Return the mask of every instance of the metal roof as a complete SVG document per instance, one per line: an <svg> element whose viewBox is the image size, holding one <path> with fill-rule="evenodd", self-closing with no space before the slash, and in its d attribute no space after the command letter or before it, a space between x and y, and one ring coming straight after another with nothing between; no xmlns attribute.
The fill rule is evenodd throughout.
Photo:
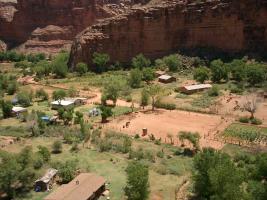
<svg viewBox="0 0 267 200"><path fill-rule="evenodd" d="M74 102L72 101L68 101L64 100L58 101L59 100L51 102L52 105L59 105L66 106L74 104Z"/></svg>
<svg viewBox="0 0 267 200"><path fill-rule="evenodd" d="M164 74L164 75L159 76L158 78L161 79L167 80L173 78L172 76Z"/></svg>
<svg viewBox="0 0 267 200"><path fill-rule="evenodd" d="M185 89L190 90L206 89L213 87L211 86L213 85L207 84L196 84L198 85L194 85L184 86Z"/></svg>
<svg viewBox="0 0 267 200"><path fill-rule="evenodd" d="M43 181L41 182L47 183L57 174L58 170L51 168L49 169L48 169L45 175L39 179L34 182L36 182Z"/></svg>
<svg viewBox="0 0 267 200"><path fill-rule="evenodd" d="M86 200L90 198L97 190L105 184L105 179L102 177L92 173L82 173L79 175L69 183L61 186L57 190L50 194L44 199L46 200Z"/></svg>
<svg viewBox="0 0 267 200"><path fill-rule="evenodd" d="M22 107L16 106L12 108L12 111L15 112L23 112L27 110L27 109Z"/></svg>

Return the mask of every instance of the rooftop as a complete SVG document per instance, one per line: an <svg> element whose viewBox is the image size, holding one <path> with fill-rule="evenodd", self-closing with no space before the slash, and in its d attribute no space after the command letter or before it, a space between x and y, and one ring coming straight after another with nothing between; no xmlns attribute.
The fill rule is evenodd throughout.
<svg viewBox="0 0 267 200"><path fill-rule="evenodd" d="M22 112L27 110L27 109L23 107L16 106L12 108L12 111L15 112Z"/></svg>
<svg viewBox="0 0 267 200"><path fill-rule="evenodd" d="M86 200L90 198L97 190L105 184L105 179L102 177L92 173L82 173L79 175L69 183L61 186L55 191L48 195L45 199L46 200Z"/></svg>
<svg viewBox="0 0 267 200"><path fill-rule="evenodd" d="M185 89L190 90L194 90L203 89L210 88L213 86L209 84L197 84L195 85L184 86Z"/></svg>
<svg viewBox="0 0 267 200"><path fill-rule="evenodd" d="M49 169L48 169L45 175L41 178L35 181L36 182L42 181L46 183L47 183L57 174L58 170L51 168Z"/></svg>
<svg viewBox="0 0 267 200"><path fill-rule="evenodd" d="M52 105L59 105L66 106L74 104L74 102L72 101L63 100L59 101L58 100L56 101L51 102Z"/></svg>
<svg viewBox="0 0 267 200"><path fill-rule="evenodd" d="M167 80L173 78L172 76L165 74L160 76L159 75L159 79L163 79Z"/></svg>

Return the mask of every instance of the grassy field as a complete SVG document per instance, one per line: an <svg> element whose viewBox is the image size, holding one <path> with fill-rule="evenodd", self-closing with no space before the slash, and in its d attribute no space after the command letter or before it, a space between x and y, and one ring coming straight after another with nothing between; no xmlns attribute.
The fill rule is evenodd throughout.
<svg viewBox="0 0 267 200"><path fill-rule="evenodd" d="M156 145L153 143L138 139L133 141L134 148L138 149L142 148L145 150L153 151L155 153L164 149L165 155L162 159L157 157L155 163L147 160L142 160L140 161L150 166L150 188L151 192L150 199L157 197L162 199L171 200L175 198L175 190L178 186L183 181L185 176L189 176L192 166L192 158L181 156L173 156L173 152L177 149L175 147L163 144L161 145ZM57 161L75 160L78 164L78 167L84 171L94 172L106 178L107 182L110 183L109 187L111 192L110 197L117 200L123 199L123 189L126 183L126 175L125 170L129 161L127 154L123 154L112 152L101 153L93 147L91 148L83 148L80 143L80 149L78 153L74 153L70 151L71 145L63 144L63 152L60 154L53 154L50 164ZM37 137L39 138L26 139L13 145L8 146L6 150L13 152L19 152L24 146L32 146L34 151L36 151L38 145L42 145L51 149L52 143L59 138L47 137ZM31 192L25 197L19 199L22 200L41 200L49 193L39 193ZM160 173L159 168L164 168L168 173ZM49 167L48 163L45 168Z"/></svg>

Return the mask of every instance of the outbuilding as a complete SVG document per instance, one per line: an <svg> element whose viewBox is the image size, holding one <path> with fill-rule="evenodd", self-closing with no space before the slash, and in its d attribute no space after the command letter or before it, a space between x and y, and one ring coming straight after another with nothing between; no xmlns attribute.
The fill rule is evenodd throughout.
<svg viewBox="0 0 267 200"><path fill-rule="evenodd" d="M51 102L52 109L53 109L57 110L61 108L68 109L73 108L74 106L74 102L72 101L63 100L59 101L58 100L56 101Z"/></svg>
<svg viewBox="0 0 267 200"><path fill-rule="evenodd" d="M22 107L18 106L14 106L12 109L12 115L15 116L19 116L19 115L27 113L27 108Z"/></svg>
<svg viewBox="0 0 267 200"><path fill-rule="evenodd" d="M79 97L76 97L72 98L66 98L63 100L73 102L75 106L85 105L87 100L87 98Z"/></svg>
<svg viewBox="0 0 267 200"><path fill-rule="evenodd" d="M169 83L177 81L176 80L176 78L172 76L165 74L163 75L162 75L158 77L158 81L162 83Z"/></svg>
<svg viewBox="0 0 267 200"><path fill-rule="evenodd" d="M202 91L212 88L212 85L208 84L194 84L196 85L192 85L184 86L180 87L180 91L183 93L187 94L191 94Z"/></svg>
<svg viewBox="0 0 267 200"><path fill-rule="evenodd" d="M55 191L48 195L44 200L97 200L102 195L105 190L105 179L102 177L92 173L82 173L77 176L77 177L67 184L65 184L60 187Z"/></svg>
<svg viewBox="0 0 267 200"><path fill-rule="evenodd" d="M52 188L52 185L55 179L56 175L58 171L58 170L51 168L49 169L48 169L45 175L39 179L35 181L35 184L34 189L36 192L45 191L46 191Z"/></svg>

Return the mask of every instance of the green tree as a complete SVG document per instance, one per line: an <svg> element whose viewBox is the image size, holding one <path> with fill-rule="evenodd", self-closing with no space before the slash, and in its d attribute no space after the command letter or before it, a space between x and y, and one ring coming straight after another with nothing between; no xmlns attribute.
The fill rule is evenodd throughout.
<svg viewBox="0 0 267 200"><path fill-rule="evenodd" d="M154 71L152 68L144 68L142 72L142 76L143 80L147 82L148 83L153 80L154 80L155 76Z"/></svg>
<svg viewBox="0 0 267 200"><path fill-rule="evenodd" d="M164 88L163 88L159 85L150 85L152 86L148 86L146 89L148 94L151 98L152 108L153 112L155 110L155 106L157 102L159 102L162 96L164 96L165 92Z"/></svg>
<svg viewBox="0 0 267 200"><path fill-rule="evenodd" d="M102 100L105 105L105 101L107 100L109 100L113 101L113 105L115 106L118 99L124 87L124 83L119 80L115 79L113 79L109 81L108 84L105 84L104 89L102 95Z"/></svg>
<svg viewBox="0 0 267 200"><path fill-rule="evenodd" d="M151 63L152 62L148 59L142 54L138 54L137 56L132 59L132 65L134 68L138 68L138 69L142 70L143 68L150 67Z"/></svg>
<svg viewBox="0 0 267 200"><path fill-rule="evenodd" d="M178 58L177 55L173 54L175 55L170 55L163 58L163 61L167 67L168 67L169 71L173 71L173 72L177 71L177 70L182 68L182 64Z"/></svg>
<svg viewBox="0 0 267 200"><path fill-rule="evenodd" d="M69 54L64 52L65 53L61 52L63 53L58 54L54 59L52 62L52 66L53 72L58 78L65 78L68 72L68 68L67 63L69 58Z"/></svg>
<svg viewBox="0 0 267 200"><path fill-rule="evenodd" d="M107 118L112 116L113 114L113 113L111 108L107 106L102 105L100 106L99 107L99 108L101 112L102 123L105 123L107 120Z"/></svg>
<svg viewBox="0 0 267 200"><path fill-rule="evenodd" d="M246 64L244 60L238 59L234 59L229 65L231 70L231 74L233 79L234 80L238 82L244 81L246 78Z"/></svg>
<svg viewBox="0 0 267 200"><path fill-rule="evenodd" d="M194 158L194 173L193 177L194 181L194 188L197 195L199 199L229 200L237 200L242 199L243 193L241 189L241 185L243 181L243 176L240 172L227 154L216 151L212 149L204 149L201 153L197 154Z"/></svg>
<svg viewBox="0 0 267 200"><path fill-rule="evenodd" d="M61 90L57 90L52 93L52 97L54 100L59 102L60 105L61 103L61 101L64 100L65 96L66 98L66 92L64 90L60 89Z"/></svg>
<svg viewBox="0 0 267 200"><path fill-rule="evenodd" d="M229 71L227 65L226 65L219 59L217 60L213 60L210 65L211 73L211 78L213 82L215 82L219 83L222 79L227 80L228 80Z"/></svg>
<svg viewBox="0 0 267 200"><path fill-rule="evenodd" d="M22 91L17 94L17 99L19 104L25 107L27 107L31 105L31 100L32 96L31 96L32 94L28 92L24 91Z"/></svg>
<svg viewBox="0 0 267 200"><path fill-rule="evenodd" d="M149 103L149 96L148 91L144 88L141 93L140 106L144 107L143 108L144 110L145 106L147 106Z"/></svg>
<svg viewBox="0 0 267 200"><path fill-rule="evenodd" d="M207 80L209 80L209 78L210 70L206 67L200 67L195 69L194 70L194 79L199 82L202 83L203 83Z"/></svg>
<svg viewBox="0 0 267 200"><path fill-rule="evenodd" d="M2 100L0 103L2 110L3 116L4 118L8 118L12 116L12 110L13 106L11 102L10 101L6 101Z"/></svg>
<svg viewBox="0 0 267 200"><path fill-rule="evenodd" d="M189 132L181 131L178 135L179 140L183 142L184 140L188 140L193 146L196 151L200 150L199 142L200 138L200 137L199 133L193 133Z"/></svg>
<svg viewBox="0 0 267 200"><path fill-rule="evenodd" d="M18 87L16 82L14 81L12 81L8 83L7 88L7 93L8 95L12 95L17 91Z"/></svg>
<svg viewBox="0 0 267 200"><path fill-rule="evenodd" d="M262 84L266 79L266 70L264 70L264 68L259 64L252 64L247 66L246 75L247 73L247 79L249 83L253 86L257 85L258 84Z"/></svg>
<svg viewBox="0 0 267 200"><path fill-rule="evenodd" d="M59 167L58 168L58 172L63 184L65 184L71 181L75 177L75 173L77 169L77 161L75 160L69 160L64 163L60 163Z"/></svg>
<svg viewBox="0 0 267 200"><path fill-rule="evenodd" d="M48 93L42 88L38 89L37 89L35 93L35 97L40 99L41 101L45 101L49 99Z"/></svg>
<svg viewBox="0 0 267 200"><path fill-rule="evenodd" d="M137 88L141 87L142 77L142 73L139 68L135 69L132 69L130 72L129 81L128 79L129 85L133 88Z"/></svg>
<svg viewBox="0 0 267 200"><path fill-rule="evenodd" d="M62 142L58 140L54 142L52 146L52 153L53 153L57 154L62 152Z"/></svg>
<svg viewBox="0 0 267 200"><path fill-rule="evenodd" d="M81 76L85 74L88 70L88 68L87 64L81 62L77 64L75 68L75 71Z"/></svg>
<svg viewBox="0 0 267 200"><path fill-rule="evenodd" d="M110 59L109 55L108 54L100 53L95 52L93 55L93 61L92 59L93 63L97 66L96 67L95 71L99 73L101 73L107 70L107 65Z"/></svg>
<svg viewBox="0 0 267 200"><path fill-rule="evenodd" d="M149 174L148 167L147 167L142 164L138 162L130 162L126 170L127 176L127 183L125 189L124 188L125 194L128 200L144 200L148 199L149 193Z"/></svg>
<svg viewBox="0 0 267 200"><path fill-rule="evenodd" d="M39 145L38 147L38 151L37 152L42 158L45 162L48 162L51 158L51 154L47 147Z"/></svg>

